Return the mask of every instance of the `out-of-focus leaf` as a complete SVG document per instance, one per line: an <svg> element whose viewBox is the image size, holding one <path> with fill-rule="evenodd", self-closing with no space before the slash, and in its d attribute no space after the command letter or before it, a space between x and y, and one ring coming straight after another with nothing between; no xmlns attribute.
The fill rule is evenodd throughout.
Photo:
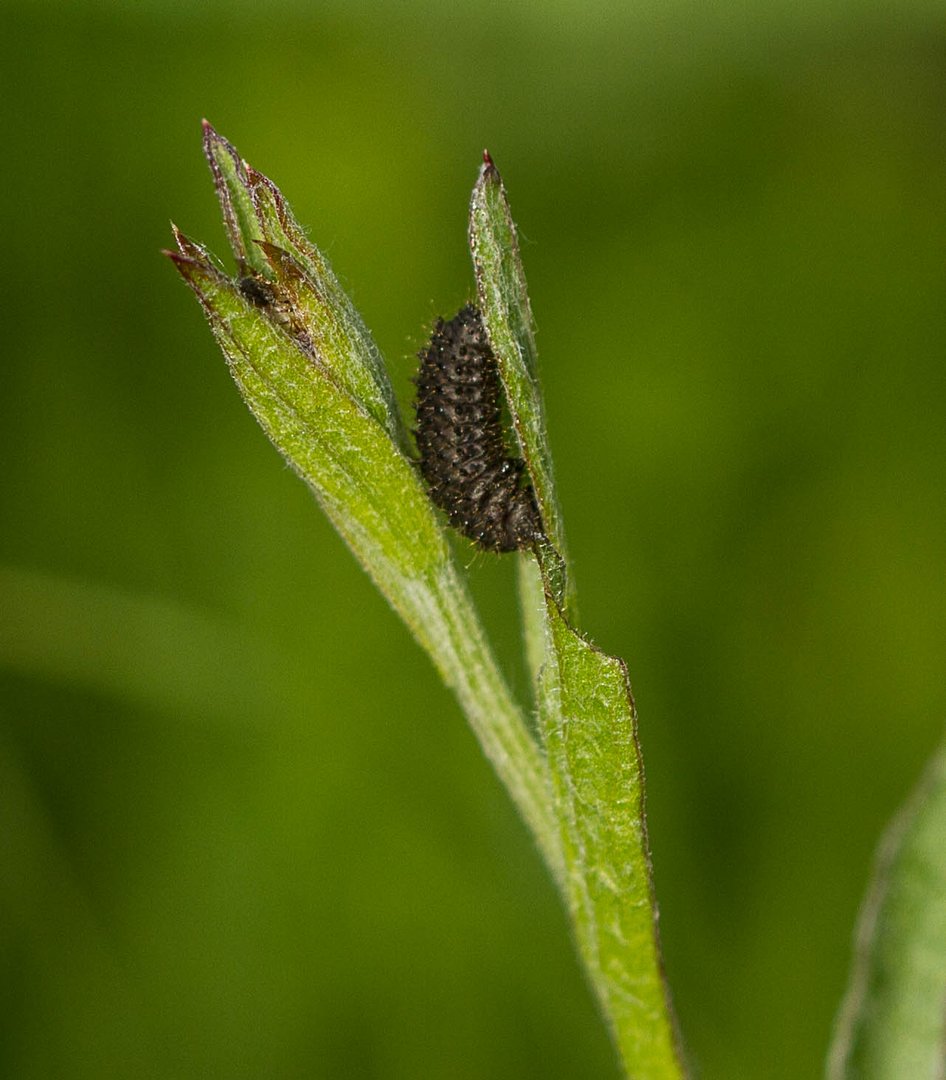
<svg viewBox="0 0 946 1080"><path fill-rule="evenodd" d="M226 720L251 725L270 723L274 708L292 708L292 694L305 684L293 660L229 620L167 600L127 592L96 582L70 579L11 566L0 566L0 668L68 686L76 686L198 722Z"/></svg>
<svg viewBox="0 0 946 1080"><path fill-rule="evenodd" d="M838 1023L827 1072L831 1080L940 1080L946 1077L946 745L934 757L913 796L890 825L878 851L873 880L859 921L854 969Z"/></svg>

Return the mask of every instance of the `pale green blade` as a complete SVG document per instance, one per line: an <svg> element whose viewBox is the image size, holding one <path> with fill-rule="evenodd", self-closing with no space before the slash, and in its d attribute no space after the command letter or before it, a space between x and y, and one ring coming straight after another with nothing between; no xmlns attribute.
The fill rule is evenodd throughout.
<svg viewBox="0 0 946 1080"><path fill-rule="evenodd" d="M637 736L637 719L624 663L595 649L568 626L552 597L547 597L548 643L540 688L540 711L562 836L568 900L579 949L629 1077L651 1080L683 1077L675 1023L662 972L645 816L643 767Z"/></svg>
<svg viewBox="0 0 946 1080"><path fill-rule="evenodd" d="M487 155L471 199L470 236L480 306L498 363L515 430L532 478L549 539L536 551L540 573L524 558L519 572L527 656L538 683L538 713L552 779L565 868L565 898L572 916L579 952L629 1077L639 1080L676 1080L684 1075L674 1021L662 972L644 808L644 777L630 688L624 663L600 652L574 631L563 613L565 602L574 619L573 576L567 572L565 542L555 492L539 385L531 314L513 221L500 175Z"/></svg>
<svg viewBox="0 0 946 1080"><path fill-rule="evenodd" d="M878 851L873 880L860 917L851 982L839 1018L828 1066L829 1080L944 1080L946 1076L946 745L935 755L915 793L887 830Z"/></svg>
<svg viewBox="0 0 946 1080"><path fill-rule="evenodd" d="M537 375L537 363L532 316L520 257L516 229L499 172L486 153L471 199L469 237L477 284L478 302L497 361L515 432L533 484L548 540L538 545L545 575L559 603L571 609L574 601L574 586L566 571L567 557L564 528L556 494L540 384Z"/></svg>

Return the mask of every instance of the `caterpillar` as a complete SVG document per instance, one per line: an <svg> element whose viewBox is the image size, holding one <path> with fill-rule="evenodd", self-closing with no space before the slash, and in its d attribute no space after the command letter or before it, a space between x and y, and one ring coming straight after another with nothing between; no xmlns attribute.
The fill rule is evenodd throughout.
<svg viewBox="0 0 946 1080"><path fill-rule="evenodd" d="M428 347L419 354L421 363L415 382L417 388L415 437L420 457L420 469L433 503L445 512L452 526L486 550L504 552L529 548L544 534L534 491L526 479L524 483L525 461L507 455L501 417L501 388L498 368L479 310L467 304L450 321L438 320Z"/></svg>

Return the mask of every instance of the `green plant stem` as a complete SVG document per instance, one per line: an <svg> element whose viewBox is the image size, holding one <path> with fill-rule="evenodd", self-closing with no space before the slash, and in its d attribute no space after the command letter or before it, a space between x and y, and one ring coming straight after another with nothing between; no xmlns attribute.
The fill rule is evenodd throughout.
<svg viewBox="0 0 946 1080"><path fill-rule="evenodd" d="M453 690L484 751L532 831L545 860L560 887L563 881L563 862L549 776L544 757L528 729L520 706L516 703L490 649L468 593L451 562L428 579L404 590L410 608L401 612L415 636L428 653L447 685Z"/></svg>
<svg viewBox="0 0 946 1080"><path fill-rule="evenodd" d="M480 305L516 433L536 494L547 536L536 539L535 551L518 555L526 658L536 686L537 732L533 732L498 667L443 529L405 447L405 435L378 351L318 250L308 242L275 186L241 160L234 148L206 125L204 140L241 277L235 280L223 274L205 249L176 230L175 265L201 301L238 387L269 438L313 491L344 540L429 656L456 697L487 756L534 836L573 919L578 950L627 1072L632 1080L679 1080L686 1073L660 960L651 866L644 813L644 777L628 674L622 662L597 651L575 628L574 582L569 572L537 373L532 319L513 220L498 171L487 156L471 200L470 237Z"/></svg>

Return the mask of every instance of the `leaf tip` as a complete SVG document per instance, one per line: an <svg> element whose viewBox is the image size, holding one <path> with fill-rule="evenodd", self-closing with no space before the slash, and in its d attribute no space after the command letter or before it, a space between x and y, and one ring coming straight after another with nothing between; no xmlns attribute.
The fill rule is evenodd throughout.
<svg viewBox="0 0 946 1080"><path fill-rule="evenodd" d="M223 140L209 120L203 118L201 122L202 134L202 143L205 156L213 167L215 151L218 146L222 144L226 145L226 140Z"/></svg>
<svg viewBox="0 0 946 1080"><path fill-rule="evenodd" d="M183 279L191 286L203 303L207 300L205 293L208 283L221 280L222 276L214 266L210 256L203 247L188 238L177 226L172 223L172 230L179 250L162 249L162 254L170 260Z"/></svg>
<svg viewBox="0 0 946 1080"><path fill-rule="evenodd" d="M185 281L190 285L194 286L195 273L198 265L192 257L181 252L170 249L161 249L161 254L169 259Z"/></svg>
<svg viewBox="0 0 946 1080"><path fill-rule="evenodd" d="M212 158L216 148L220 147L232 152L233 148L225 138L218 133L209 120L203 118L201 122L204 150L208 158Z"/></svg>
<svg viewBox="0 0 946 1080"><path fill-rule="evenodd" d="M190 242L177 225L172 220L170 224L173 235L178 247L181 252L185 252L185 246L189 245Z"/></svg>
<svg viewBox="0 0 946 1080"><path fill-rule="evenodd" d="M488 149L484 149L482 155L482 162L476 184L474 186L474 200L477 192L482 192L488 188L502 187L501 176L493 158Z"/></svg>
<svg viewBox="0 0 946 1080"><path fill-rule="evenodd" d="M498 169L493 158L488 149L484 148L482 158L483 162L480 171L479 183L486 182L494 182L499 181L500 177Z"/></svg>
<svg viewBox="0 0 946 1080"><path fill-rule="evenodd" d="M171 222L171 229L181 257L197 262L207 262L207 253L201 246L186 236L175 223ZM168 253L173 259L178 253L172 251Z"/></svg>
<svg viewBox="0 0 946 1080"><path fill-rule="evenodd" d="M228 172L233 169L233 181L243 187L247 187L247 166L234 146L214 128L208 120L202 119L202 125L204 154L208 161L221 197L231 197L226 190L227 182L223 169ZM226 164L226 158L230 158L230 165Z"/></svg>

